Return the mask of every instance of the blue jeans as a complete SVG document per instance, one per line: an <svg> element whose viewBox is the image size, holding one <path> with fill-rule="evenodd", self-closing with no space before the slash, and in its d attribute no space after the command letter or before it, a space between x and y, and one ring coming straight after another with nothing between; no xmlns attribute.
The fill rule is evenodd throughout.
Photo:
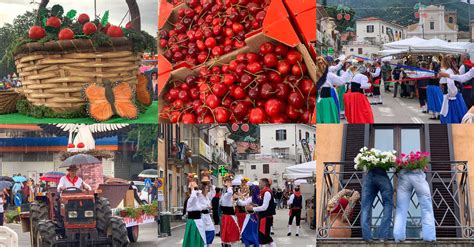
<svg viewBox="0 0 474 247"><path fill-rule="evenodd" d="M426 174L421 170L401 170L398 177L397 196L397 206L395 215L393 235L396 242L403 241L406 239L406 225L408 210L410 205L410 201L413 189L414 189L421 207L422 227L422 236L425 241L436 241L436 233L434 215L431 195L429 185L426 179Z"/></svg>
<svg viewBox="0 0 474 247"><path fill-rule="evenodd" d="M383 216L378 229L378 238L381 240L385 240L389 238L389 230L391 222L393 205L393 188L390 180L385 170L376 168L371 170L365 175L362 190L361 213L361 219L362 235L364 240L368 241L372 239L371 222L372 224L372 205L378 193L381 193L383 208Z"/></svg>

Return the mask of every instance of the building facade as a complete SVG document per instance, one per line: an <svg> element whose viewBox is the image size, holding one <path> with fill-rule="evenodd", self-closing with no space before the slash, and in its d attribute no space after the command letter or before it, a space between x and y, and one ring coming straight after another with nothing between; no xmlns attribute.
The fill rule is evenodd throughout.
<svg viewBox="0 0 474 247"><path fill-rule="evenodd" d="M400 40L405 38L404 28L397 24L386 22L379 18L371 17L356 20L356 39L345 44L343 48L343 54L361 56L371 58L375 56L381 49L383 44Z"/></svg>
<svg viewBox="0 0 474 247"><path fill-rule="evenodd" d="M270 178L273 182L273 187L284 188L285 184L282 174L286 167L306 162L312 160L312 156L316 135L315 127L310 125L296 124L281 124L277 125L267 124L259 125L260 131L260 153L239 153L238 157L240 165L238 173L246 177L250 178L251 182L263 177ZM307 141L308 144L309 154L304 152L304 146Z"/></svg>
<svg viewBox="0 0 474 247"><path fill-rule="evenodd" d="M340 53L341 49L341 35L337 29L336 31L336 24L334 18L330 17L326 10L324 6L317 2L317 35L316 50L318 54L326 54L330 48L334 50L334 54Z"/></svg>
<svg viewBox="0 0 474 247"><path fill-rule="evenodd" d="M474 188L472 164L474 160L474 153L470 144L474 137L471 125L446 125L432 124L396 125L383 124L379 125L319 125L317 130L318 140L318 147L316 151L316 158L317 166L316 173L317 229L317 239L322 241L334 238L327 232L344 229L349 232L351 239L361 239L360 216L360 203L356 204L349 224L345 226L336 226L329 220L331 216L327 213L327 201L343 188L361 191L364 172L354 170L354 158L362 147L376 148L382 150L396 150L399 154L414 151L425 151L430 153L430 160L428 168L425 173L431 189L437 237L454 239L473 238L472 234L465 229L472 229L473 225L472 216L472 204L474 200L470 192ZM421 236L421 217L420 206L415 193L411 199L409 211L407 237L418 240ZM380 222L382 209L381 200L377 199L373 204L372 217L374 230ZM396 188L397 174L389 173L394 188L396 197Z"/></svg>
<svg viewBox="0 0 474 247"><path fill-rule="evenodd" d="M408 26L406 33L406 38L418 37L426 39L431 39L435 38L447 41L448 42L458 42L458 36L457 12L452 10L446 10L444 6L428 5L430 6L421 7L419 10L419 22Z"/></svg>

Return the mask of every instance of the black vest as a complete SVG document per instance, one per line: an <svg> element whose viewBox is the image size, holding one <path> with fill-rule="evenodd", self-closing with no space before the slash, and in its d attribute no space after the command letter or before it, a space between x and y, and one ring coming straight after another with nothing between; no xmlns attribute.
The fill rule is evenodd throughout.
<svg viewBox="0 0 474 247"><path fill-rule="evenodd" d="M272 216L276 214L275 208L276 210L276 205L274 199L273 193L271 192L269 192L271 196L267 210L259 212L258 211L258 215L261 219L263 217ZM262 204L258 206L261 206L263 203L263 199L265 198L262 198ZM267 193L266 191L265 193Z"/></svg>
<svg viewBox="0 0 474 247"><path fill-rule="evenodd" d="M472 79L464 83L465 86L474 86L474 78L470 78ZM466 73L473 67L467 66L469 65L464 65L465 69L465 73Z"/></svg>
<svg viewBox="0 0 474 247"><path fill-rule="evenodd" d="M294 196L294 197L291 207L293 208L297 208L301 209L302 207L302 196Z"/></svg>

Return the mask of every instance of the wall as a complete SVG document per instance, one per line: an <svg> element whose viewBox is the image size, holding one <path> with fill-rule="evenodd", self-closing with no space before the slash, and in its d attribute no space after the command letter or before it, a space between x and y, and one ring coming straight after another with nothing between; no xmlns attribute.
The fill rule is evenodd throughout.
<svg viewBox="0 0 474 247"><path fill-rule="evenodd" d="M276 182L273 182L272 187L284 188L284 181L282 177L282 173L283 173L286 167L291 166L296 164L289 161L282 160L280 161L275 161L269 162L271 161L255 160L245 160L240 162L240 164L243 168L243 176L248 178L252 181L256 181L261 178L268 178L273 181L276 180ZM265 174L263 172L263 164L269 164L269 173ZM251 167L253 165L257 166L255 170L252 170Z"/></svg>
<svg viewBox="0 0 474 247"><path fill-rule="evenodd" d="M373 45L362 43L352 43L354 44L345 45L343 48L343 52L346 56L351 55L366 57L368 58L372 58L373 56L378 54L382 47L377 45ZM362 54L358 54L358 48L362 48ZM352 47L353 51L349 51Z"/></svg>
<svg viewBox="0 0 474 247"><path fill-rule="evenodd" d="M322 189L324 164L326 162L336 162L341 161L342 145L344 136L343 135L343 131L344 125L340 124L322 124L317 126L316 134L317 136L317 146L315 154L316 158L316 208L319 210L326 210L320 208L321 193ZM317 221L320 213L318 212L316 218Z"/></svg>

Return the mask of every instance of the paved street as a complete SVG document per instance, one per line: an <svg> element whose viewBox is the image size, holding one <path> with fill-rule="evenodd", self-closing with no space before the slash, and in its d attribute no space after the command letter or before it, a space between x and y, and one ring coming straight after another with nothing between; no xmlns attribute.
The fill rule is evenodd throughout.
<svg viewBox="0 0 474 247"><path fill-rule="evenodd" d="M393 93L384 93L382 89L382 93L383 105L372 105L372 108L374 116L374 122L377 123L440 123L440 120L430 120L431 115L422 113L421 109L419 105L419 100L416 98L411 99L407 98L393 97ZM368 97L370 103L372 101L372 97ZM342 123L347 123L347 121L343 119Z"/></svg>
<svg viewBox="0 0 474 247"><path fill-rule="evenodd" d="M309 247L316 246L315 241L315 232L309 228L309 223L302 221L301 223L302 227L299 237L295 237L294 234L290 237L287 236L288 209L277 210L277 215L275 216L274 229L275 235L272 236L278 246L288 246ZM174 230L171 237L163 238L159 239L158 242L159 246L180 246L184 235L184 227ZM220 246L221 243L220 238L216 237L212 246ZM242 244L236 244L235 246L245 246Z"/></svg>

